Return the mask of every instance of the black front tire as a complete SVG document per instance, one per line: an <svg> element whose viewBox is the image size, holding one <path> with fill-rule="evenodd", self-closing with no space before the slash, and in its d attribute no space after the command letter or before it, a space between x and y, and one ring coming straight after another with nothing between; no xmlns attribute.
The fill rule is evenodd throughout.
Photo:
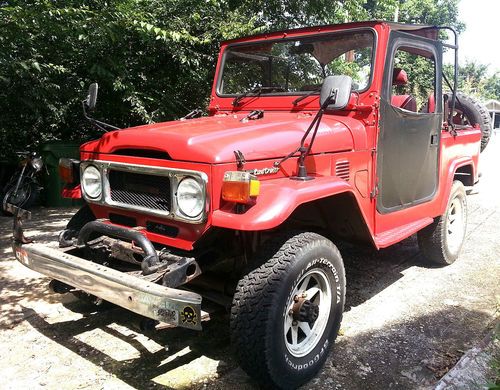
<svg viewBox="0 0 500 390"><path fill-rule="evenodd" d="M336 338L341 322L345 298L345 274L342 258L336 246L329 240L317 233L291 233L276 237L266 242L257 260L258 267L247 274L239 281L231 309L231 340L241 367L263 386L287 389L298 387L311 379L323 365ZM299 296L304 300L307 295L306 291L313 291L316 282L304 280L309 275L317 275L322 281L320 292L311 293L310 302L316 302L318 309L317 317L295 321L297 335L294 340L286 329L299 311L290 310L289 303ZM297 331L304 325L305 321L312 330L309 340L303 331ZM299 354L301 342L307 346ZM299 289L305 283L304 290Z"/></svg>

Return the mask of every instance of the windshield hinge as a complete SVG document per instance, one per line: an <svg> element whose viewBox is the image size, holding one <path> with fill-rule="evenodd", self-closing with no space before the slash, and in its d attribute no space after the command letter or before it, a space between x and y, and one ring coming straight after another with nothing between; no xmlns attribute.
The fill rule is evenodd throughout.
<svg viewBox="0 0 500 390"><path fill-rule="evenodd" d="M198 118L202 116L203 112L201 109L197 108L196 108L180 119L181 121L191 119Z"/></svg>
<svg viewBox="0 0 500 390"><path fill-rule="evenodd" d="M240 120L240 122L245 123L251 120L255 120L263 118L264 114L264 111L262 110L253 110L246 116Z"/></svg>

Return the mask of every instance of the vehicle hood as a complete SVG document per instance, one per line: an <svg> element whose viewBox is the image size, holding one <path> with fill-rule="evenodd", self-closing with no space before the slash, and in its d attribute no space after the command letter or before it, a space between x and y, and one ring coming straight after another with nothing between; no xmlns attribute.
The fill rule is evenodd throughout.
<svg viewBox="0 0 500 390"><path fill-rule="evenodd" d="M301 139L314 117L314 113L265 113L263 118L254 120L245 120L247 113L223 115L145 125L106 133L100 139L82 145L81 151L99 153L114 153L124 149L143 149L165 152L174 160L210 163L235 162L234 150L241 150L246 160L259 160L283 157L298 147ZM324 114L318 133L311 153L322 153L351 150L355 147L354 134L365 133L360 131L361 123L349 117Z"/></svg>

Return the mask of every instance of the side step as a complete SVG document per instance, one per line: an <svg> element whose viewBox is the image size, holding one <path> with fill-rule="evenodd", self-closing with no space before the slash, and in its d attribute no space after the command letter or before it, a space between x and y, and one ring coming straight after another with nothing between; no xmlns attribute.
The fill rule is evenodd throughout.
<svg viewBox="0 0 500 390"><path fill-rule="evenodd" d="M431 224L434 220L430 217L426 217L412 222L402 226L397 227L375 235L375 243L378 248L384 248L396 243L410 236L425 227Z"/></svg>

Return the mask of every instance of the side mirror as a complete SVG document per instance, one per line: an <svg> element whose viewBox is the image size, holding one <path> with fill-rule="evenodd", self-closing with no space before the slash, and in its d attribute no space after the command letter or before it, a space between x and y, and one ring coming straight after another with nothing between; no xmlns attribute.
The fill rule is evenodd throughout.
<svg viewBox="0 0 500 390"><path fill-rule="evenodd" d="M350 99L352 88L352 79L350 76L342 75L336 75L334 76L327 76L324 80L321 88L320 97L320 106L325 109L330 110L338 110L346 107Z"/></svg>
<svg viewBox="0 0 500 390"><path fill-rule="evenodd" d="M85 102L88 109L92 111L95 108L96 104L97 97L98 91L98 84L96 83L92 83L89 87L88 94L87 98Z"/></svg>

